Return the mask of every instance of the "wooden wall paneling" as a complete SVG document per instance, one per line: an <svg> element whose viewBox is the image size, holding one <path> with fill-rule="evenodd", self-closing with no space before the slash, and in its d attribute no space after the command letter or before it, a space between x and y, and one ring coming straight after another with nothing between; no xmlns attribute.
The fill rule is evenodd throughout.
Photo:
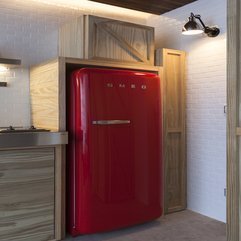
<svg viewBox="0 0 241 241"><path fill-rule="evenodd" d="M164 182L165 195L164 209L165 213L170 213L176 211L182 210L186 208L186 145L185 122L185 52L176 50L166 49L161 49L156 51L156 64L163 64L163 138L164 164L165 175Z"/></svg>
<svg viewBox="0 0 241 241"><path fill-rule="evenodd" d="M0 225L0 240L3 241L37 241L52 240L55 238L54 227L54 148L38 148L40 149L8 150L0 151Z"/></svg>
<svg viewBox="0 0 241 241"><path fill-rule="evenodd" d="M241 150L240 141L240 133L237 127L241 128L241 119L240 115L241 97L240 90L241 63L240 34L241 36L240 21L241 21L240 16L241 11L240 6L240 0L228 0L228 26L227 38L228 42L227 47L227 102L228 109L227 114L227 241L240 241L241 237L240 226L241 228L240 191L240 148Z"/></svg>

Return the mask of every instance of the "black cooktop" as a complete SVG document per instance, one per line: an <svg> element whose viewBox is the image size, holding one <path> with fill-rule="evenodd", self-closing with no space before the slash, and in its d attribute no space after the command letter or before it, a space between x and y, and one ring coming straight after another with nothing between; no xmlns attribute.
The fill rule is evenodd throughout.
<svg viewBox="0 0 241 241"><path fill-rule="evenodd" d="M33 127L35 126L27 127L16 127L10 126L8 127L4 127L0 128L0 133L9 133L24 132L49 132L50 130L39 128Z"/></svg>

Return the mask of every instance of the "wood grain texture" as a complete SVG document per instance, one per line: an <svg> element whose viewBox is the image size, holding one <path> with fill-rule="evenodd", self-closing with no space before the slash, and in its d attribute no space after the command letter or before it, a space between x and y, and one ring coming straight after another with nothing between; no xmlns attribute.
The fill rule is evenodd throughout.
<svg viewBox="0 0 241 241"><path fill-rule="evenodd" d="M59 120L60 116L59 115L59 91L61 87L59 85L59 60L55 60L44 64L37 66L31 68L30 73L30 93L31 113L32 123L35 127L44 128L56 131L62 130Z"/></svg>
<svg viewBox="0 0 241 241"><path fill-rule="evenodd" d="M163 67L158 67L159 69L158 73L160 80L160 86L161 100L161 104L160 109L161 107L160 123L162 123L161 127L161 131L160 135L161 137L163 136L164 126L164 119L163 110L164 106L163 106L164 86L163 80L164 78ZM164 182L165 172L164 157L163 152L164 150L162 144L161 145L161 149L160 147L161 153L161 168L161 172L162 176L161 181L161 191L162 189L161 198L162 198L161 202L163 209L165 206L165 189ZM164 212L163 211L162 216L164 216Z"/></svg>
<svg viewBox="0 0 241 241"><path fill-rule="evenodd" d="M73 21L62 26L59 30L59 56L71 57L76 58L84 58L84 36L85 34L84 29L85 31L84 21L85 17L84 16L80 16Z"/></svg>
<svg viewBox="0 0 241 241"><path fill-rule="evenodd" d="M118 44L120 48L121 48L125 49L128 53L132 53L130 54L138 61L143 62L147 62L148 60L144 57L134 48L121 36L117 34L112 29L108 27L108 25L104 23L101 23L97 25L99 32L103 32L103 36L105 32L106 33L108 37L116 42L115 44ZM100 49L102 48L98 46L96 49ZM101 41L98 41L98 43L101 43ZM113 56L116 57L116 55ZM98 55L97 53L96 55ZM106 52L105 53L106 55Z"/></svg>
<svg viewBox="0 0 241 241"><path fill-rule="evenodd" d="M236 130L236 134L237 136L241 136L241 127L237 127Z"/></svg>
<svg viewBox="0 0 241 241"><path fill-rule="evenodd" d="M164 182L165 196L164 209L165 213L169 213L182 210L186 208L186 146L185 123L185 52L176 50L165 49L156 51L156 64L163 64L163 138L164 160L165 179Z"/></svg>
<svg viewBox="0 0 241 241"><path fill-rule="evenodd" d="M149 71L153 72L157 72L159 71L159 67L150 65L143 63L136 63L138 62L128 63L116 60L110 60L112 61L105 59L106 60L100 59L93 59L89 60L87 59L67 58L63 58L66 64L70 65L88 66L100 66L110 68L127 69Z"/></svg>
<svg viewBox="0 0 241 241"><path fill-rule="evenodd" d="M64 57L90 59L117 60L127 62L141 62L153 65L154 61L154 28L120 21L88 15L83 15L73 21L72 23L62 26L59 32L59 55Z"/></svg>
<svg viewBox="0 0 241 241"><path fill-rule="evenodd" d="M88 59L95 59L100 58L113 60L117 59L126 62L143 62L147 64L154 64L154 28L140 25L114 20L92 16L88 16L88 23L89 37L87 41L89 42Z"/></svg>
<svg viewBox="0 0 241 241"><path fill-rule="evenodd" d="M58 86L58 111L59 109L58 118L58 130L61 131L65 131L66 129L66 114L65 116L66 110L66 64L64 58L58 58L58 69L59 73Z"/></svg>
<svg viewBox="0 0 241 241"><path fill-rule="evenodd" d="M0 151L0 235L0 241L45 241L54 239L54 156L54 148L38 148L40 149L20 150L12 150Z"/></svg>
<svg viewBox="0 0 241 241"><path fill-rule="evenodd" d="M153 0L149 1L141 0L90 0L93 1L112 5L126 8L141 11L159 15L183 6L189 3L196 1L197 0Z"/></svg>
<svg viewBox="0 0 241 241"><path fill-rule="evenodd" d="M55 236L56 240L61 240L65 238L65 233L66 227L65 220L66 220L65 216L66 210L65 205L66 201L65 190L66 189L65 185L66 175L65 150L65 146L56 146L55 151Z"/></svg>
<svg viewBox="0 0 241 241"><path fill-rule="evenodd" d="M240 141L236 134L237 134L237 127L240 127L240 99L240 66L241 57L240 40L241 31L240 28L240 0L228 0L228 28L227 37L228 41L227 48L227 104L228 108L227 115L227 241L240 241L241 239L240 224L241 226L240 203L240 156Z"/></svg>

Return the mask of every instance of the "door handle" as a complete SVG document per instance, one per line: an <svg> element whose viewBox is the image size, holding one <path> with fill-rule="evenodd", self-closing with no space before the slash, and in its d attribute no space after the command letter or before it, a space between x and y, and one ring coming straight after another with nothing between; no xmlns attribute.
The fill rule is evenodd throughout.
<svg viewBox="0 0 241 241"><path fill-rule="evenodd" d="M109 125L124 124L129 124L132 122L129 120L95 120L97 121L92 121L92 124L95 125Z"/></svg>

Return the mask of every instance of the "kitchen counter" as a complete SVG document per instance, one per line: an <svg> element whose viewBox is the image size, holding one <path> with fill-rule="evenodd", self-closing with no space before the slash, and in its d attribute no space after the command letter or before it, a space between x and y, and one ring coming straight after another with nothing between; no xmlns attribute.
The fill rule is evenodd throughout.
<svg viewBox="0 0 241 241"><path fill-rule="evenodd" d="M19 133L0 133L0 149L11 148L22 148L31 147L48 146L59 145L63 145L68 143L68 133L66 132L23 132Z"/></svg>

